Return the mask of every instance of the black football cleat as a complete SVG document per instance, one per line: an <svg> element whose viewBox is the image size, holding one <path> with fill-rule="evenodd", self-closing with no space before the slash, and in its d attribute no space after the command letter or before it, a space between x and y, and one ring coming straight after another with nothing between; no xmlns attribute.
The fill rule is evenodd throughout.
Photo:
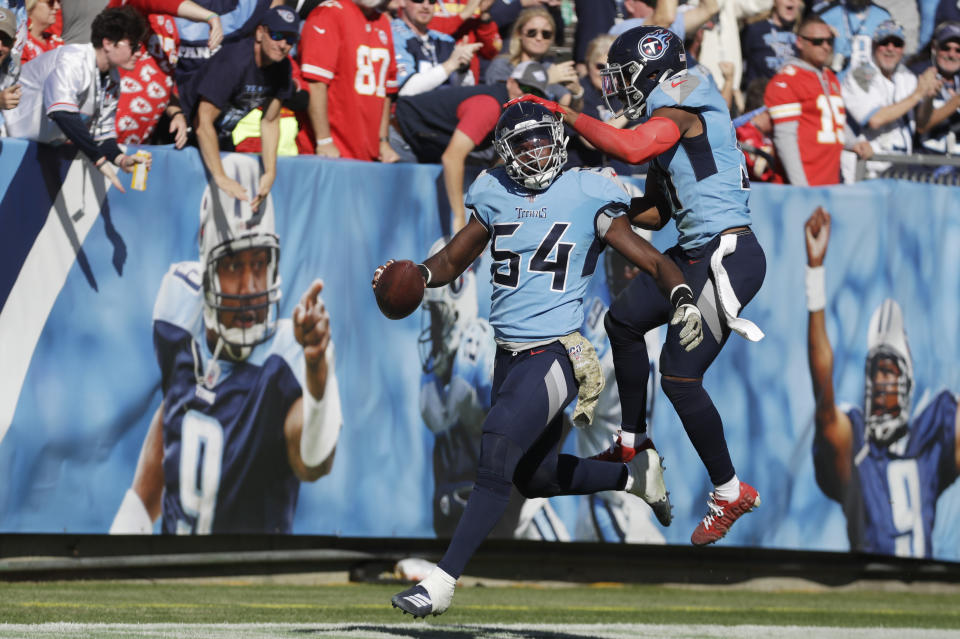
<svg viewBox="0 0 960 639"><path fill-rule="evenodd" d="M427 591L422 585L416 585L393 596L391 600L393 608L399 608L402 612L411 614L415 618L423 618L430 614L438 615L441 612L434 612L433 604Z"/></svg>

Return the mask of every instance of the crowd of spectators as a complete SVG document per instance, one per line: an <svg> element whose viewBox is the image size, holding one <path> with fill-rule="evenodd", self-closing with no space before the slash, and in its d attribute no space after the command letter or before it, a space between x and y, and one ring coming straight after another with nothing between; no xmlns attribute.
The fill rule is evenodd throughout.
<svg viewBox="0 0 960 639"><path fill-rule="evenodd" d="M652 23L684 37L690 61L708 70L730 107L753 180L804 185L832 184L855 179L856 160L878 154L955 154L960 117L960 11L952 0L917 0L916 4L885 0L830 0L811 5L795 0L485 0L68 0L0 0L0 133L54 143L72 142L109 176L114 168L129 170L134 162L117 144L197 144L212 180L232 196L260 201L272 184L278 154L311 154L364 161L441 163L455 231L463 222L463 182L469 164L484 166L494 161L489 139L503 102L519 92L535 92L622 128L629 123L614 119L601 98L600 72L612 39L633 26ZM247 194L226 181L219 167L219 151L262 152L266 169L259 194ZM610 167L627 174L645 170L610 159L570 131L570 163ZM129 34L90 28L105 15L115 20L140 20ZM889 162L867 162L867 177L885 175Z"/></svg>

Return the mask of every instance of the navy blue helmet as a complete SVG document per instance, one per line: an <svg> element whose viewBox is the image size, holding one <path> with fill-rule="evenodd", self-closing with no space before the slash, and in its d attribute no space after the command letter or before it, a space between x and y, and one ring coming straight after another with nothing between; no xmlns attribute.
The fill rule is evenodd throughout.
<svg viewBox="0 0 960 639"><path fill-rule="evenodd" d="M546 189L559 174L567 159L566 147L567 141L562 122L553 112L541 105L531 102L519 102L508 107L501 115L495 128L494 147L505 163L507 174L511 179L529 189L538 190Z"/></svg>
<svg viewBox="0 0 960 639"><path fill-rule="evenodd" d="M643 109L648 96L662 81L679 73L685 73L687 68L685 49L681 38L669 30L660 27L644 25L630 29L619 36L610 46L607 63L601 73L603 96L608 108L618 116L624 114L632 120L639 119L643 114Z"/></svg>

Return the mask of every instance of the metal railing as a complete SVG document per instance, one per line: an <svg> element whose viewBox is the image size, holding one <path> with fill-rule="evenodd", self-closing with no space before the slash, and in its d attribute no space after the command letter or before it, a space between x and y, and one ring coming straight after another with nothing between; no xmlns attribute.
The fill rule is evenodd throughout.
<svg viewBox="0 0 960 639"><path fill-rule="evenodd" d="M916 182L960 186L960 156L948 155L915 154L907 155L875 154L868 160L858 158L855 173L855 181L859 182L866 179L868 162L886 162L891 164L877 177L903 179Z"/></svg>

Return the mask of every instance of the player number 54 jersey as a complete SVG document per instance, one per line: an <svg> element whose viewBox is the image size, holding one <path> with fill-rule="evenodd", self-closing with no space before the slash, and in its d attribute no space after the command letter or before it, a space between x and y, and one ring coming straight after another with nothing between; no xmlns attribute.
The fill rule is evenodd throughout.
<svg viewBox="0 0 960 639"><path fill-rule="evenodd" d="M541 192L529 191L516 185L501 167L480 175L468 191L465 204L490 233L492 289L490 323L498 340L528 342L566 335L579 329L583 320L583 295L605 245L603 238L612 218L623 214L629 206L630 197L612 175L593 171L569 170L559 176L548 189Z"/></svg>

